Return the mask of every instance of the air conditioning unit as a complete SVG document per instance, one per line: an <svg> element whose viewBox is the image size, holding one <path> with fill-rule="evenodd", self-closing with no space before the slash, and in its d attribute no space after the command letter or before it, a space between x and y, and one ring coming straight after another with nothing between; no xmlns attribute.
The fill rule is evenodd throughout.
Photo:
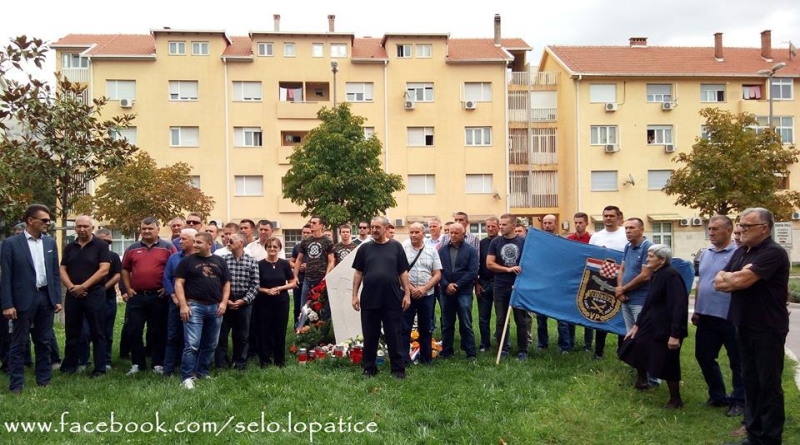
<svg viewBox="0 0 800 445"><path fill-rule="evenodd" d="M685 218L679 221L679 225L682 226L689 226L690 224L690 220Z"/></svg>
<svg viewBox="0 0 800 445"><path fill-rule="evenodd" d="M120 99L120 107L123 108L131 108L133 104L133 100L132 99L122 98L124 99Z"/></svg>
<svg viewBox="0 0 800 445"><path fill-rule="evenodd" d="M606 103L604 108L606 112L613 112L618 110L618 104L616 103Z"/></svg>
<svg viewBox="0 0 800 445"><path fill-rule="evenodd" d="M691 219L691 225L694 226L702 226L703 223L702 218L696 217L695 217Z"/></svg>
<svg viewBox="0 0 800 445"><path fill-rule="evenodd" d="M407 110L411 110L415 109L415 102L411 101L405 101L404 108Z"/></svg>
<svg viewBox="0 0 800 445"><path fill-rule="evenodd" d="M794 220L800 220L800 212L793 212L791 216L791 219Z"/></svg>
<svg viewBox="0 0 800 445"><path fill-rule="evenodd" d="M610 144L605 146L605 153L615 153L620 151L618 150L620 150L618 146L614 144Z"/></svg>
<svg viewBox="0 0 800 445"><path fill-rule="evenodd" d="M273 222L272 220L272 225L273 229L279 229L281 228L280 221L276 220L274 220Z"/></svg>
<svg viewBox="0 0 800 445"><path fill-rule="evenodd" d="M675 108L677 104L674 102L663 102L662 105L662 110L667 111L669 111Z"/></svg>
<svg viewBox="0 0 800 445"><path fill-rule="evenodd" d="M405 225L405 220L401 218L396 218L398 219L394 219L394 224L392 224L396 227L404 227Z"/></svg>
<svg viewBox="0 0 800 445"><path fill-rule="evenodd" d="M469 100L464 102L464 108L467 110L475 110L477 106L477 103L474 101Z"/></svg>
<svg viewBox="0 0 800 445"><path fill-rule="evenodd" d="M675 146L672 144L666 144L664 147L665 154L666 153L674 153L676 150Z"/></svg>

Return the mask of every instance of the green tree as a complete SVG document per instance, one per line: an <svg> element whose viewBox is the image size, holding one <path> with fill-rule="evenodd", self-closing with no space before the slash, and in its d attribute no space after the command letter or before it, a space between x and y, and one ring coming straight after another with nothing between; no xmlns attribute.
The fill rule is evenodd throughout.
<svg viewBox="0 0 800 445"><path fill-rule="evenodd" d="M162 221L167 221L176 216L192 211L201 214L204 218L209 215L215 204L213 199L191 184L191 167L183 162L164 167L158 167L154 159L147 152L139 151L128 164L109 170L105 176L106 181L98 187L94 196L85 196L78 201L75 209L83 213L93 213L98 220L106 222L108 226L119 229L124 233L137 233L142 219L153 216Z"/></svg>
<svg viewBox="0 0 800 445"><path fill-rule="evenodd" d="M374 135L366 139L362 126L365 121L363 117L352 114L348 104L344 103L332 109L324 108L318 112L318 117L322 122L318 127L310 131L304 143L296 148L289 158L291 167L283 179L283 197L303 207L302 216L320 215L333 227L349 222L368 220L375 215L384 214L387 209L397 206L397 202L392 194L404 188L402 179L399 175L386 173L382 168L379 157L382 151L381 143Z"/></svg>
<svg viewBox="0 0 800 445"><path fill-rule="evenodd" d="M754 115L746 113L736 114L715 108L705 108L699 112L704 118L708 137L696 140L691 153L680 153L672 161L684 165L674 172L664 190L669 195L677 196L676 204L697 209L701 215L710 216L717 214L727 215L733 212L740 212L749 207L763 207L772 211L778 220L789 218L794 208L800 206L800 193L781 189L782 178L788 176L790 166L798 160L798 150L793 146L784 146L778 133L769 128L755 130L757 121Z"/></svg>
<svg viewBox="0 0 800 445"><path fill-rule="evenodd" d="M12 138L4 131L0 144L0 156L7 166L1 173L5 175L33 174L47 181L52 188L55 205L54 211L58 225L64 227L75 202L86 193L86 186L110 169L124 165L138 148L123 138L114 137L116 133L130 125L135 116L126 114L105 119L101 117L107 98L89 99L85 85L71 82L57 73L54 85L35 77L28 69L41 67L49 48L42 40L23 37L15 38L0 54L0 74L7 79L7 84L0 94L0 124L4 130L12 119L19 128L19 133ZM18 184L26 182L18 178L2 177L0 182ZM13 77L22 77L24 81L10 80L8 75L13 73ZM2 202L3 207L10 203Z"/></svg>

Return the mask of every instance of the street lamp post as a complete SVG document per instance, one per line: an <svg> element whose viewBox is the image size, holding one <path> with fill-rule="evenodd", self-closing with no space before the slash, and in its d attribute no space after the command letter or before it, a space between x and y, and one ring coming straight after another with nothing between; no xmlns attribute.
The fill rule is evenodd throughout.
<svg viewBox="0 0 800 445"><path fill-rule="evenodd" d="M336 77L338 70L338 62L334 60L335 61L331 61L331 69L333 76L333 107L335 108L337 105L337 86Z"/></svg>
<svg viewBox="0 0 800 445"><path fill-rule="evenodd" d="M775 73L787 65L783 62L776 63L771 69L758 70L757 74L764 75L768 76L769 102L769 117L768 124L771 129L774 129L773 122L773 96L771 86L772 88L772 79Z"/></svg>

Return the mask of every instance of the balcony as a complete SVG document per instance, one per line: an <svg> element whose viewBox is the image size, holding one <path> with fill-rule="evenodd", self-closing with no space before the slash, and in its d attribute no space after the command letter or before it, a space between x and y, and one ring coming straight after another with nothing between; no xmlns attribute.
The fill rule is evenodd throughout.
<svg viewBox="0 0 800 445"><path fill-rule="evenodd" d="M534 172L510 172L510 196L509 205L513 208L558 208L558 176L556 171L536 171Z"/></svg>
<svg viewBox="0 0 800 445"><path fill-rule="evenodd" d="M530 133L526 130L510 129L509 152L509 161L511 165L551 165L558 164L557 145L557 136L555 128L537 128L531 129Z"/></svg>
<svg viewBox="0 0 800 445"><path fill-rule="evenodd" d="M89 83L89 68L63 68L61 71L62 76L66 79L72 82L85 83Z"/></svg>
<svg viewBox="0 0 800 445"><path fill-rule="evenodd" d="M276 117L279 119L317 119L317 112L328 103L314 102L298 102L278 101L276 104Z"/></svg>
<svg viewBox="0 0 800 445"><path fill-rule="evenodd" d="M557 108L535 108L527 109L511 108L509 111L509 121L513 123L546 122L556 122L558 117L557 114Z"/></svg>
<svg viewBox="0 0 800 445"><path fill-rule="evenodd" d="M509 85L513 86L536 87L554 87L558 85L560 73L558 72L512 72L509 81Z"/></svg>

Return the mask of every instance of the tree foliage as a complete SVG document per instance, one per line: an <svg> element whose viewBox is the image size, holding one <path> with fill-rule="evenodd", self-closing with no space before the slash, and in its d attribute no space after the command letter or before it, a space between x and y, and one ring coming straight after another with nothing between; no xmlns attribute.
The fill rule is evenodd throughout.
<svg viewBox="0 0 800 445"><path fill-rule="evenodd" d="M322 122L318 127L310 131L304 143L297 147L289 158L291 167L283 179L283 196L304 208L302 216L320 215L333 227L349 222L368 220L375 215L384 214L388 208L396 207L397 203L392 194L404 188L402 178L398 175L384 172L379 158L382 151L381 143L374 135L366 139L362 126L365 121L363 117L352 114L346 102L332 109L324 108L318 112L318 117Z"/></svg>
<svg viewBox="0 0 800 445"><path fill-rule="evenodd" d="M0 122L14 121L20 130L12 137L5 133L0 143L2 162L7 163L0 182L18 185L25 181L12 177L16 174L27 175L34 174L47 180L54 194L55 212L59 225L63 227L75 201L85 194L87 185L110 169L124 165L138 148L123 138L114 137L114 133L129 126L135 116L126 114L105 119L100 114L108 99L103 98L88 100L87 85L74 83L57 73L54 85L38 79L30 72L22 73L32 65L40 68L49 48L43 41L22 36L12 40L0 56L0 74L7 79L7 84L0 93ZM7 74L13 71L25 79L24 81L9 80ZM0 206L5 207L11 203L1 202Z"/></svg>
<svg viewBox="0 0 800 445"><path fill-rule="evenodd" d="M780 135L770 128L756 129L757 123L756 117L749 113L735 114L715 108L705 108L699 112L705 119L708 138L698 138L691 153L680 153L672 161L684 165L674 172L664 190L667 194L677 196L676 204L698 209L701 214L707 216L740 212L749 207L763 207L773 211L777 220L789 219L794 207L800 206L800 192L779 189L783 177L788 176L790 166L798 160L798 150L793 146L785 146L781 143Z"/></svg>
<svg viewBox="0 0 800 445"><path fill-rule="evenodd" d="M192 211L201 214L204 218L209 215L215 204L213 199L191 184L191 167L183 162L164 167L158 167L154 159L144 151L139 151L127 165L112 169L105 174L106 182L98 187L94 196L83 196L76 205L76 209L82 213L93 213L98 220L105 221L108 226L119 229L124 233L137 233L142 219L151 216L165 222L176 216Z"/></svg>

